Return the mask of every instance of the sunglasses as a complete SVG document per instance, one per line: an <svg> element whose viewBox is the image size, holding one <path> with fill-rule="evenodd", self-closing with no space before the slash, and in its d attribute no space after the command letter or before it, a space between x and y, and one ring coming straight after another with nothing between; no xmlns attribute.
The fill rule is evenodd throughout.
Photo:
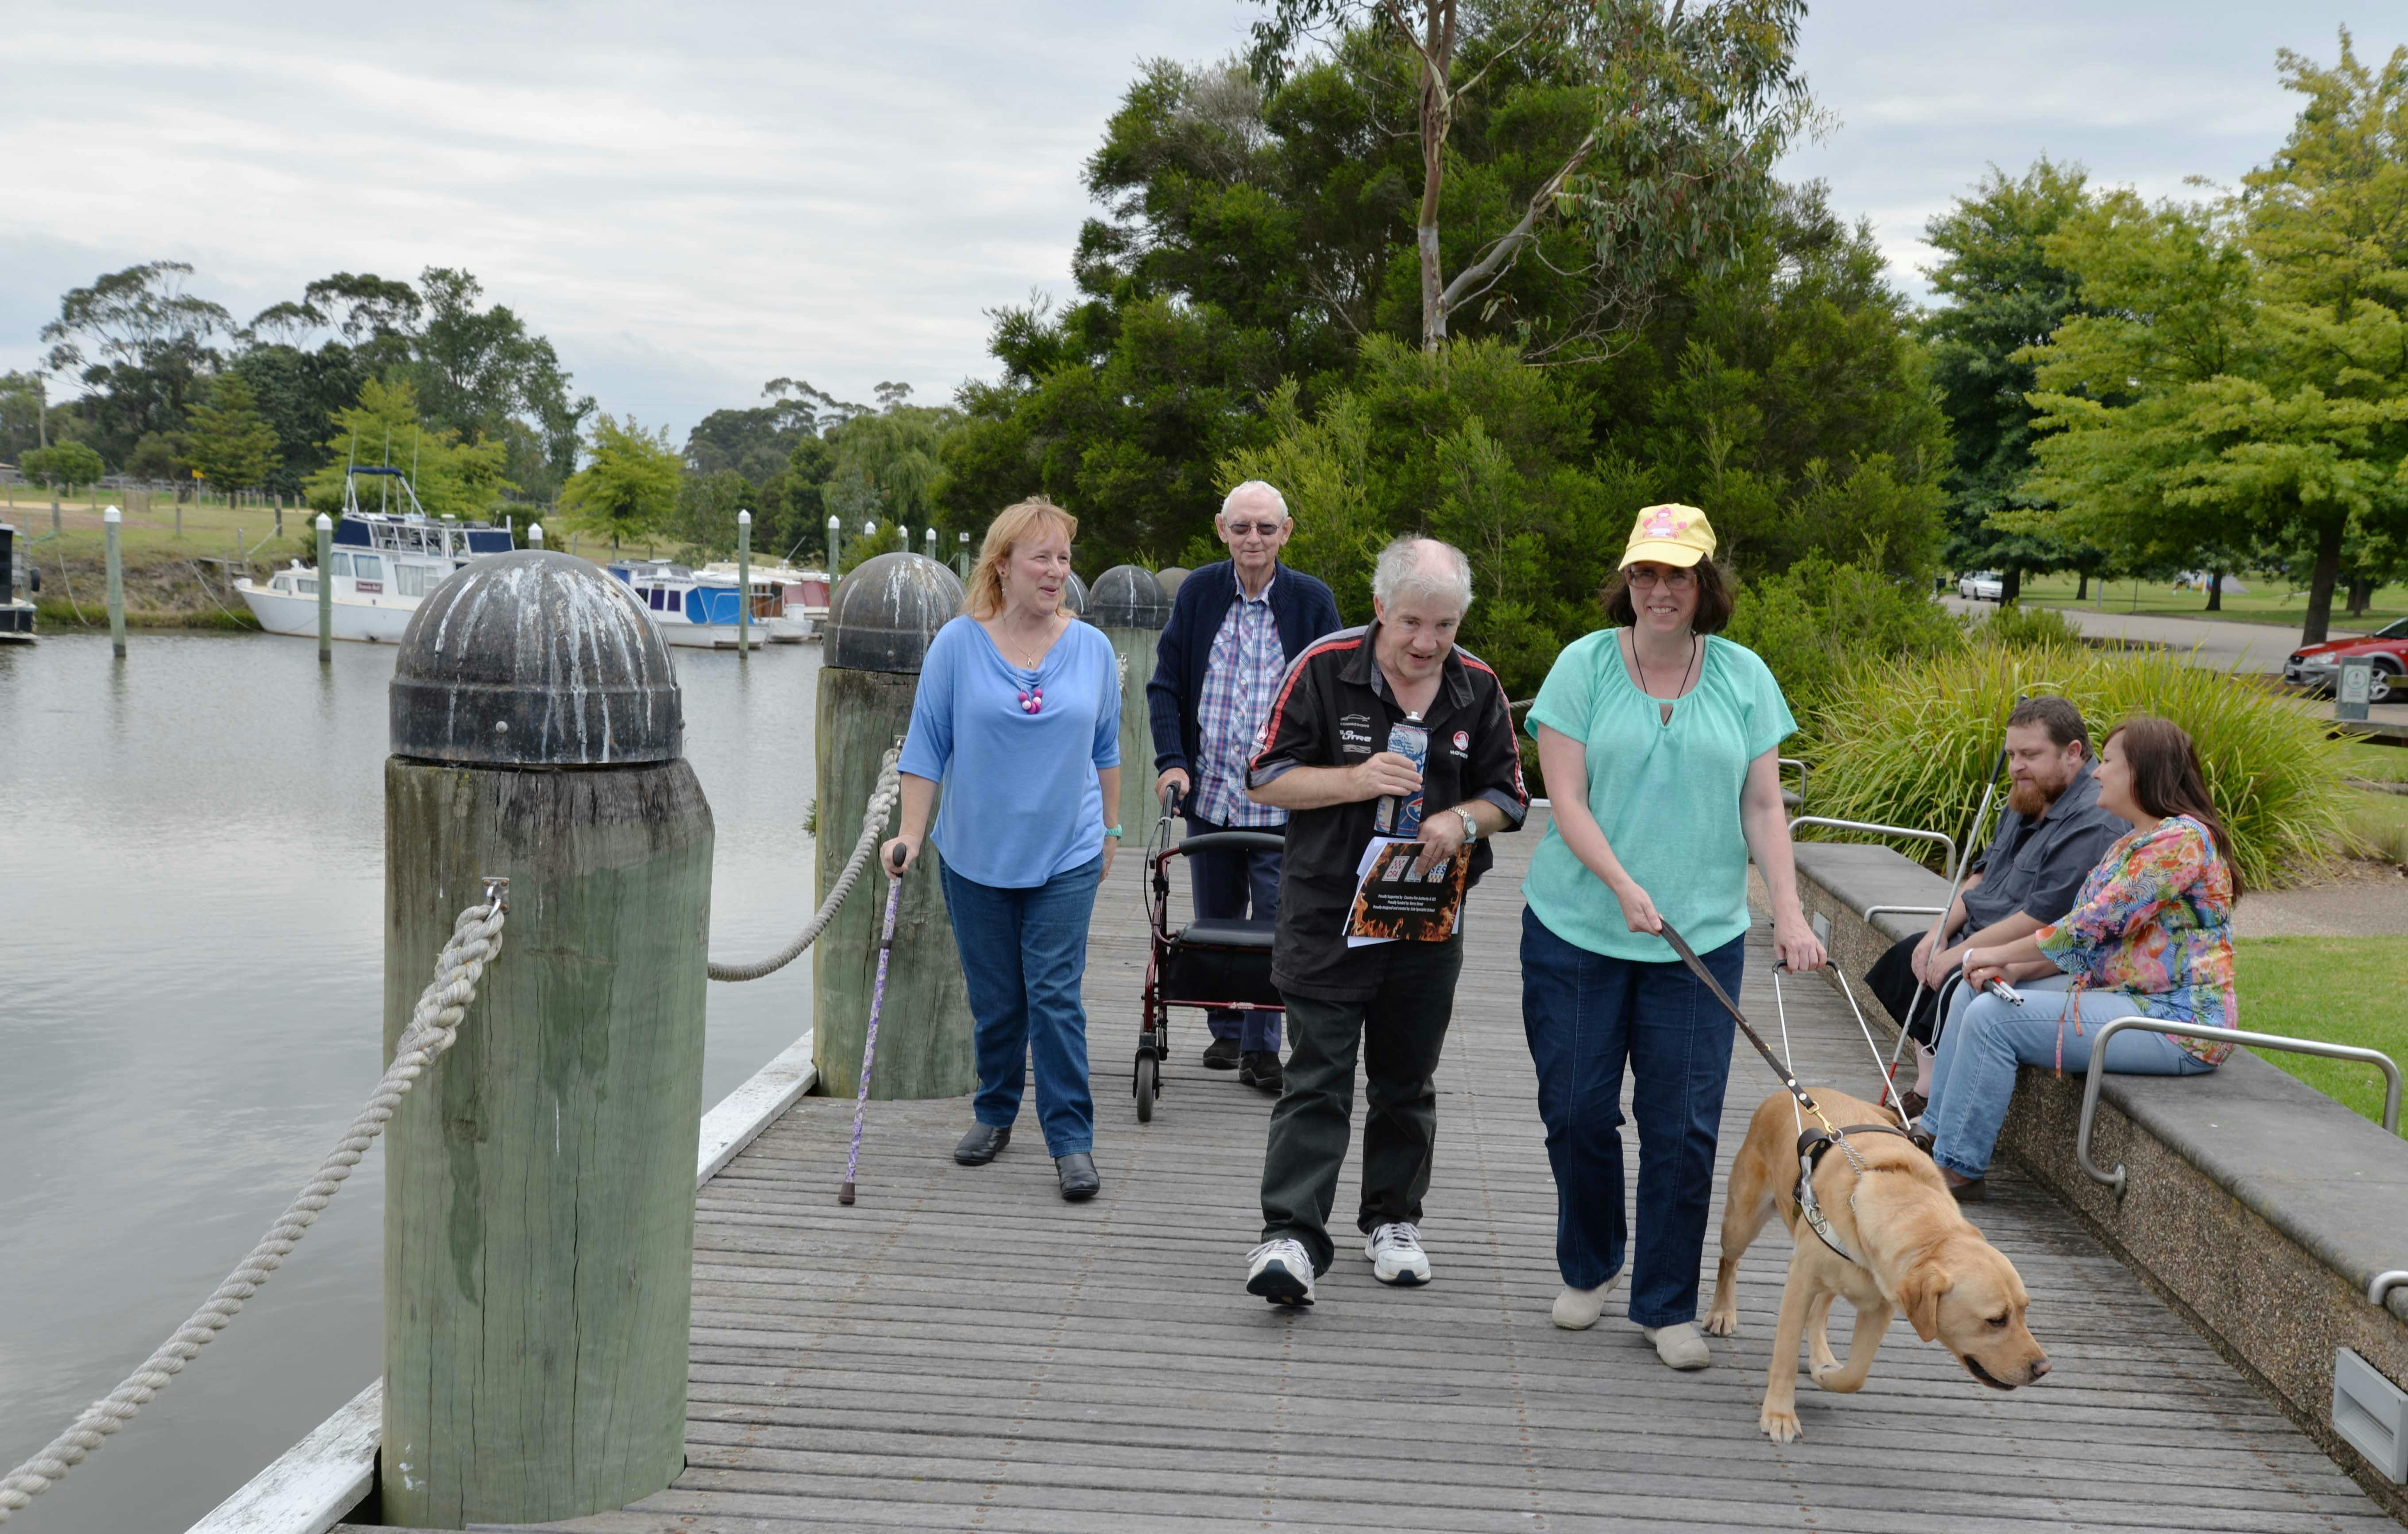
<svg viewBox="0 0 2408 1534"><path fill-rule="evenodd" d="M1274 536L1280 531L1283 523L1276 522L1266 522L1256 523L1236 522L1223 523L1226 529L1231 537L1242 536L1251 531L1261 537L1268 538Z"/></svg>

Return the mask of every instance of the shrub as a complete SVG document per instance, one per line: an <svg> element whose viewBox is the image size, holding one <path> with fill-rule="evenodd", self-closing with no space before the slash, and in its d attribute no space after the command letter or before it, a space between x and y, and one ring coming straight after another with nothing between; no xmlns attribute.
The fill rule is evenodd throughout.
<svg viewBox="0 0 2408 1534"><path fill-rule="evenodd" d="M1878 658L1927 657L1955 653L1963 647L1962 624L1928 597L1917 583L1902 583L1881 571L1877 552L1873 567L1833 563L1821 554L1807 554L1786 571L1747 581L1738 595L1726 636L1754 650L1770 667L1799 723L1812 732L1811 716L1828 700L1843 676L1856 664Z"/></svg>
<svg viewBox="0 0 2408 1534"><path fill-rule="evenodd" d="M1977 642L2015 650L2036 650L2074 646L2080 643L2080 629L2055 609L2028 609L2016 602L2000 606L1992 616L1973 628L1971 637Z"/></svg>
<svg viewBox="0 0 2408 1534"><path fill-rule="evenodd" d="M1809 813L1943 830L1961 842L1969 830L2000 741L2003 723L2018 693L2060 693L2081 708L2096 740L2120 718L2143 711L2163 715L2187 730L2199 746L2212 796L2235 841L2231 855L2251 886L2267 888L2328 860L2343 845L2343 748L2327 738L2327 724L2294 700L2174 655L1976 645L1954 654L1862 664L1850 672L1814 720L1817 747Z"/></svg>

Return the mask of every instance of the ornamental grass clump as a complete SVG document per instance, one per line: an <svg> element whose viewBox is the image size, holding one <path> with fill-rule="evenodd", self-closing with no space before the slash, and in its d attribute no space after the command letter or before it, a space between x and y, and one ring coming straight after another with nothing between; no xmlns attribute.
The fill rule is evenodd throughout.
<svg viewBox="0 0 2408 1534"><path fill-rule="evenodd" d="M2269 888L2306 875L2343 851L2345 796L2341 781L2346 748L2326 738L2329 725L2299 702L2242 679L2167 654L2137 655L2061 646L2028 649L1976 644L1958 653L1870 663L1852 668L1813 722L1818 746L1806 813L1942 830L1961 844L1966 840L2015 696L2049 693L2065 695L2083 711L2096 745L2117 721L2138 712L2163 715L2189 732L2200 750L2209 788L2233 839L2232 855L2249 887Z"/></svg>

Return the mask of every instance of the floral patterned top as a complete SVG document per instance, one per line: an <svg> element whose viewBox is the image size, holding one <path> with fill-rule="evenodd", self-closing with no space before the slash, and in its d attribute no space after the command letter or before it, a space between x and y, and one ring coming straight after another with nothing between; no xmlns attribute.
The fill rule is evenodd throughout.
<svg viewBox="0 0 2408 1534"><path fill-rule="evenodd" d="M2086 880L2072 910L2061 921L2042 927L2035 935L2042 954L2081 983L2112 987L2132 994L2136 1010L2151 1017L2226 1027L2239 1025L2231 923L2234 901L2231 872L2202 824L2187 816L2175 816L2119 839ZM2177 1038L2183 1048L2208 1065L2221 1064L2233 1045Z"/></svg>

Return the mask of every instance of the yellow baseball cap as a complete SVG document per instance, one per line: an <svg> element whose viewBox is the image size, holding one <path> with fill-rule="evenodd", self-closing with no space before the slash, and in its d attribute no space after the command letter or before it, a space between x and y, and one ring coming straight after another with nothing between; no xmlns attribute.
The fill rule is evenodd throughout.
<svg viewBox="0 0 2408 1534"><path fill-rule="evenodd" d="M1704 511L1680 503L1648 507L1639 513L1620 565L1621 569L1639 562L1654 562L1676 567L1690 567L1714 553L1717 540Z"/></svg>

